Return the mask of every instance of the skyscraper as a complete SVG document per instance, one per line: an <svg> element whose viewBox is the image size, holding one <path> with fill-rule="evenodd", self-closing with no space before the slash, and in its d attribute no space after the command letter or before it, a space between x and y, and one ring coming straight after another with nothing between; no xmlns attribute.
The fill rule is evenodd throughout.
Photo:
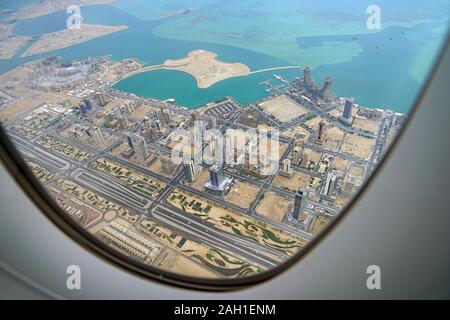
<svg viewBox="0 0 450 320"><path fill-rule="evenodd" d="M325 121L321 120L319 124L317 135L316 140L315 138L315 143L318 144L323 144L324 135L325 127L326 124Z"/></svg>
<svg viewBox="0 0 450 320"><path fill-rule="evenodd" d="M315 85L314 81L312 77L311 72L309 67L306 67L303 73L304 83L307 88L313 88Z"/></svg>
<svg viewBox="0 0 450 320"><path fill-rule="evenodd" d="M100 106L104 106L108 103L104 94L105 93L97 93L97 98L100 105Z"/></svg>
<svg viewBox="0 0 450 320"><path fill-rule="evenodd" d="M295 195L295 199L292 216L295 221L298 221L299 219L300 214L303 210L303 206L306 199L307 193L303 191L300 190L299 189Z"/></svg>
<svg viewBox="0 0 450 320"><path fill-rule="evenodd" d="M328 201L333 201L336 199L337 195L336 189L337 187L338 179L336 175L332 173L328 173L326 182L321 192L321 198Z"/></svg>
<svg viewBox="0 0 450 320"><path fill-rule="evenodd" d="M101 130L97 127L95 126L90 130L92 130L92 134L94 138L97 145L101 147L102 146L106 143L106 141Z"/></svg>
<svg viewBox="0 0 450 320"><path fill-rule="evenodd" d="M192 114L191 116L192 126L194 126L195 122L200 121L201 119L201 115L199 111L195 110Z"/></svg>
<svg viewBox="0 0 450 320"><path fill-rule="evenodd" d="M127 112L128 113L130 114L134 112L135 110L135 108L132 103L128 101L128 102L125 103L125 108Z"/></svg>
<svg viewBox="0 0 450 320"><path fill-rule="evenodd" d="M192 182L195 180L196 172L195 165L193 160L188 160L184 162L184 166L183 168L185 177L188 182Z"/></svg>
<svg viewBox="0 0 450 320"><path fill-rule="evenodd" d="M219 188L223 181L224 177L223 168L221 165L217 164L218 165L214 165L209 169L210 177L211 182L210 180L211 185L217 188Z"/></svg>
<svg viewBox="0 0 450 320"><path fill-rule="evenodd" d="M83 102L86 109L86 110L90 111L88 110L92 110L93 107L91 101L88 99L84 99L84 101Z"/></svg>
<svg viewBox="0 0 450 320"><path fill-rule="evenodd" d="M351 100L347 99L346 99L343 113L341 117L339 118L344 124L351 125L353 120L353 113L352 115L353 107L353 103Z"/></svg>
<svg viewBox="0 0 450 320"><path fill-rule="evenodd" d="M291 167L291 160L289 159L284 159L282 162L282 167L280 171L279 172L280 175L282 176L291 178L293 175L293 170Z"/></svg>
<svg viewBox="0 0 450 320"><path fill-rule="evenodd" d="M134 151L135 150L137 157L140 162L144 162L148 157L149 156L149 152L144 138L134 133L133 132L130 136L132 143Z"/></svg>
<svg viewBox="0 0 450 320"><path fill-rule="evenodd" d="M209 129L215 129L217 126L217 118L212 116L208 118L208 123Z"/></svg>
<svg viewBox="0 0 450 320"><path fill-rule="evenodd" d="M121 116L116 119L119 121L119 126L121 130L126 130L128 128L129 124L127 118L125 116Z"/></svg>
<svg viewBox="0 0 450 320"><path fill-rule="evenodd" d="M166 125L169 125L170 124L172 119L171 118L171 114L169 109L164 109L162 112L163 119L163 123Z"/></svg>
<svg viewBox="0 0 450 320"><path fill-rule="evenodd" d="M330 98L331 94L331 89L333 82L332 78L330 77L326 77L324 81L324 85L323 86L320 90L319 94L322 99L327 100Z"/></svg>
<svg viewBox="0 0 450 320"><path fill-rule="evenodd" d="M295 165L299 165L299 164L301 160L302 150L301 146L296 146L293 151L292 159L292 163Z"/></svg>
<svg viewBox="0 0 450 320"><path fill-rule="evenodd" d="M224 169L222 165L220 164L216 164L212 166L211 166L209 170L210 177L210 181L205 184L205 189L209 192L216 195L223 195L232 181L231 179L227 178L225 178L224 173Z"/></svg>
<svg viewBox="0 0 450 320"><path fill-rule="evenodd" d="M284 159L283 162L283 169L285 172L289 172L291 169L291 160L289 159Z"/></svg>

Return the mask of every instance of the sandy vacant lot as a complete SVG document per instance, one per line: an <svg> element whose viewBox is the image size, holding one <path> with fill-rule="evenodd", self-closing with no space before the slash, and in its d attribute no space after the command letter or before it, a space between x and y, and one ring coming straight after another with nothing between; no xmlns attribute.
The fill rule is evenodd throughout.
<svg viewBox="0 0 450 320"><path fill-rule="evenodd" d="M259 215L264 216L277 221L281 222L286 214L290 204L290 200L284 197L279 195L272 192L266 192L263 199L259 203L256 209L256 213Z"/></svg>
<svg viewBox="0 0 450 320"><path fill-rule="evenodd" d="M127 29L127 26L110 26L94 25L82 24L81 29L65 29L53 33L45 34L30 47L21 57L26 57L36 55L61 49L76 45L90 40L123 30Z"/></svg>
<svg viewBox="0 0 450 320"><path fill-rule="evenodd" d="M320 121L324 121L326 125L327 126L331 125L330 124L327 120L319 116L317 116L309 120L304 123L307 127L316 132L318 131ZM324 131L326 132L329 130L327 129Z"/></svg>
<svg viewBox="0 0 450 320"><path fill-rule="evenodd" d="M291 139L295 139L297 135L298 136L302 136L304 137L299 140L304 142L307 141L309 139L310 135L309 131L299 125L298 126L292 127L289 128L281 132L281 136L285 136Z"/></svg>
<svg viewBox="0 0 450 320"><path fill-rule="evenodd" d="M281 95L274 98L261 103L260 102L260 107L267 113L271 115L277 119L281 122L287 122L299 117L303 115L308 113L308 109L285 95Z"/></svg>
<svg viewBox="0 0 450 320"><path fill-rule="evenodd" d="M333 168L337 170L343 170L347 167L348 161L344 159L340 158L335 158L333 162L332 167Z"/></svg>
<svg viewBox="0 0 450 320"><path fill-rule="evenodd" d="M330 220L327 218L320 216L318 216L312 228L311 232L315 235L316 235L320 233L325 229L328 224Z"/></svg>
<svg viewBox="0 0 450 320"><path fill-rule="evenodd" d="M345 137L343 143L341 147L341 152L345 152L360 158L364 159L368 159L372 151L374 144L374 140L356 135L348 133Z"/></svg>
<svg viewBox="0 0 450 320"><path fill-rule="evenodd" d="M325 141L323 147L330 150L334 151L338 151L340 143L341 142L343 138L345 133L340 129L336 127L332 127L325 130Z"/></svg>
<svg viewBox="0 0 450 320"><path fill-rule="evenodd" d="M234 186L225 197L225 200L238 206L245 209L250 208L250 207L256 198L259 192L259 187L252 185L239 181L234 184Z"/></svg>
<svg viewBox="0 0 450 320"><path fill-rule="evenodd" d="M302 161L301 166L302 167L307 169L314 170L314 169L316 166L321 157L321 153L318 152L311 149L307 149L305 148L303 153L305 154L308 161Z"/></svg>
<svg viewBox="0 0 450 320"><path fill-rule="evenodd" d="M355 118L353 124L353 128L370 132L374 134L377 134L380 126L380 123L376 121L371 120L362 118Z"/></svg>
<svg viewBox="0 0 450 320"><path fill-rule="evenodd" d="M291 178L284 177L279 175L274 179L273 184L275 186L279 188L287 189L290 191L295 192L299 190L299 189L304 190L306 190L309 186L310 181L311 177L309 175L299 172L295 171L293 177Z"/></svg>
<svg viewBox="0 0 450 320"><path fill-rule="evenodd" d="M204 189L204 185L210 180L210 176L208 170L202 169L201 173L199 174L197 178L191 185L193 188L199 191L203 191Z"/></svg>

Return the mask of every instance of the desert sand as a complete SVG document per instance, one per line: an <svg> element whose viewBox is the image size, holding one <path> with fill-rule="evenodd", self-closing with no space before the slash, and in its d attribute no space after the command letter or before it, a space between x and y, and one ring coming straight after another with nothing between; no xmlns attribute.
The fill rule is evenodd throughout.
<svg viewBox="0 0 450 320"><path fill-rule="evenodd" d="M46 34L44 35L31 46L21 57L26 57L44 53L69 47L94 39L127 29L127 26L112 26L94 25L82 24L81 29L66 29L52 33Z"/></svg>
<svg viewBox="0 0 450 320"><path fill-rule="evenodd" d="M159 70L163 69L180 71L188 73L196 79L198 88L207 89L216 83L233 77L246 76L251 74L250 68L243 64L239 63L227 63L217 60L218 55L210 51L200 50L189 52L188 57L177 60L168 60L164 62L164 64L145 67L139 70L128 73L122 78L126 78L138 74L149 71Z"/></svg>

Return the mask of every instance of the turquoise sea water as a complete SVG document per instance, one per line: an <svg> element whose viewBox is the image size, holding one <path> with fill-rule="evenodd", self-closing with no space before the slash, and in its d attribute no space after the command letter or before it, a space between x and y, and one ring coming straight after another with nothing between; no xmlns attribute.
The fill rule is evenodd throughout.
<svg viewBox="0 0 450 320"><path fill-rule="evenodd" d="M315 31L330 34L326 36L290 36L289 45L283 46L285 40L264 42L261 33L266 37L267 32L252 23L271 21L271 16L260 10L258 20L250 20L253 13L248 11L248 2L232 1L233 8L223 7L224 3L216 0L192 0L180 7L179 1L170 0L154 2L123 0L118 5L82 7L82 13L86 23L112 25L127 25L129 29L68 48L33 57L21 58L20 53L12 59L0 61L0 74L26 62L42 57L58 55L66 59L82 59L90 56L109 55L113 61L133 57L147 65L159 64L168 59L178 59L184 57L192 50L202 49L216 52L223 61L244 63L254 70L296 64L315 66L312 73L320 85L325 75L331 75L335 80L334 88L338 95L356 97L358 103L371 107L388 107L401 112L408 111L433 60L443 36L443 32L436 33L439 28L445 31L446 22L429 22L431 15L423 13L424 23L413 23L410 13L400 16L390 13L393 25L378 32L362 33L351 33L351 24L344 27L319 30L319 25L312 25L308 33ZM179 103L192 108L229 95L246 104L262 97L266 94L263 87L257 84L272 77L271 72L225 80L207 89L198 89L192 76L180 72L159 70L138 75L117 83L116 88L147 97L176 98ZM14 33L35 36L64 29L67 15L64 11L42 17L19 22ZM205 23L205 16L212 28L207 37L200 33L191 32L179 33L185 40L162 36L165 30L174 31L173 27L188 19L194 31ZM186 15L157 20L162 15L190 6L200 6L192 16ZM305 0L309 16L316 11L330 14L332 8L323 9L324 5ZM230 22L239 28L238 21L245 26L246 33L230 32ZM297 70L275 72L290 79L300 75ZM283 10L274 19L291 23ZM244 46L239 44L247 40L255 41L255 46ZM351 1L345 1L340 6L341 11L350 6ZM395 26L393 20L401 20L403 26ZM293 50L298 50L300 54L285 54ZM334 35L329 32L338 29L340 34ZM348 20L355 18L349 13ZM222 16L230 20L222 21ZM149 10L142 10L143 6Z"/></svg>
<svg viewBox="0 0 450 320"><path fill-rule="evenodd" d="M195 108L222 98L226 96L231 96L238 100L241 104L246 105L250 103L261 99L266 96L265 88L258 83L272 78L272 72L259 73L244 77L233 78L217 83L211 87L206 89L198 89L196 80L190 75L186 73L170 70L157 70L136 75L120 82L115 87L116 89L134 93L141 96L154 97L161 99L167 99L172 98L176 99L177 103L190 108ZM299 76L299 71L293 70L285 70L277 73L287 79L291 80Z"/></svg>

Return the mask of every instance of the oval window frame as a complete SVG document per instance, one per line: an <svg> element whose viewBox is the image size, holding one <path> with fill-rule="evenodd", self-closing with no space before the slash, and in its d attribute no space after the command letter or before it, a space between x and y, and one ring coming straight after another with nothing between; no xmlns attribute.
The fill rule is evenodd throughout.
<svg viewBox="0 0 450 320"><path fill-rule="evenodd" d="M380 173L399 144L408 128L414 120L424 95L442 62L444 55L450 54L449 47L450 41L449 37L450 27L443 39L432 68L417 95L412 106L406 122L397 135L379 163L370 176L336 218L318 235L304 248L293 257L281 264L260 274L234 279L204 279L175 273L150 266L128 257L108 246L78 224L61 208L57 204L41 184L35 176L11 141L2 125L0 125L0 158L4 166L16 182L28 197L46 217L69 237L79 245L107 263L111 263L127 272L168 285L172 285L188 289L207 291L228 291L242 289L262 283L278 276L302 260L307 255L336 228L350 212Z"/></svg>

